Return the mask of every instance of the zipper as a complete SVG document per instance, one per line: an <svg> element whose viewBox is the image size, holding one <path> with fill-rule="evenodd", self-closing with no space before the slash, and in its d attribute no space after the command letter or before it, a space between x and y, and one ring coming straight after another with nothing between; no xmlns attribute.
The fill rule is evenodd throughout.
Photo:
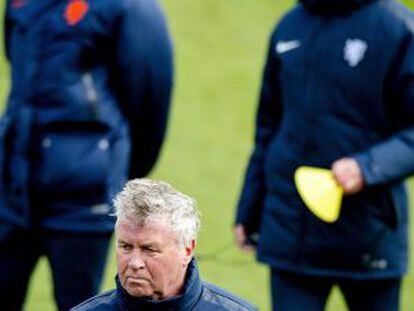
<svg viewBox="0 0 414 311"><path fill-rule="evenodd" d="M308 98L308 102L303 106L303 111L308 120L312 121L314 113L315 113L314 108L310 104L311 101L312 103L314 90L312 88L311 81L314 81L315 77L315 73L312 72L312 67L314 66L315 58L317 57L314 51L315 49L313 45L309 49L308 56L305 63L306 73L304 74L305 78L304 98ZM298 262L306 264L306 245L308 244L307 240L308 238L310 217L309 212L305 209L301 209L301 220L300 237L298 243ZM313 44L319 36L323 35L325 26L326 26L326 22L323 18L321 21L318 21L319 25L315 25L315 29L308 39ZM304 148L306 153L307 151L313 149L308 140ZM315 126L315 122L308 123L313 125L308 128L310 135L314 130Z"/></svg>
<svg viewBox="0 0 414 311"><path fill-rule="evenodd" d="M95 119L97 119L99 115L98 100L98 95L97 90L95 86L93 75L89 72L85 72L82 76L82 83L84 87L85 95L88 104L90 109L91 113Z"/></svg>

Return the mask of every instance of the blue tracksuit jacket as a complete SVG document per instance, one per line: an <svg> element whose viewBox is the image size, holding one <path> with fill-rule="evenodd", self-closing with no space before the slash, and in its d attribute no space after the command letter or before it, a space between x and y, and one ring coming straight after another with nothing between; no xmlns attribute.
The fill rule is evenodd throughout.
<svg viewBox="0 0 414 311"><path fill-rule="evenodd" d="M101 294L90 299L71 309L71 311L163 311L167 310L176 311L187 311L191 310L196 311L251 311L258 310L246 301L214 285L204 282L200 278L195 260L190 263L188 268L185 285L184 286L183 293L178 296L162 300L153 300L142 298L133 297L128 294L126 290L122 288L118 278L116 277L117 289Z"/></svg>
<svg viewBox="0 0 414 311"><path fill-rule="evenodd" d="M414 18L410 11L394 0L303 0L283 18L272 34L257 117L257 129L254 149L248 168L235 222L244 224L250 234L259 232L258 259L276 268L305 274L355 278L379 278L400 276L407 270L407 201L403 180L414 172ZM362 169L366 187L361 193L344 198L340 219L334 224L323 223L308 211L295 189L293 177L296 168L303 165L330 168L333 162L341 157L354 157Z"/></svg>
<svg viewBox="0 0 414 311"><path fill-rule="evenodd" d="M8 0L5 22L5 35L7 56L11 66L11 89L5 112L0 124L0 222L23 227L38 226L51 229L92 232L104 232L112 230L114 220L109 216L112 197L128 177L132 178L146 175L153 166L159 152L165 133L172 83L172 48L164 17L156 0Z"/></svg>

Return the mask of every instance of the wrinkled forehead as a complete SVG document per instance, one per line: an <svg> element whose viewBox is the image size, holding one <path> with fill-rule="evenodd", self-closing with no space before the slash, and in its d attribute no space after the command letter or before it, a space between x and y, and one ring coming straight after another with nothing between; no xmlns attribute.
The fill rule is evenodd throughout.
<svg viewBox="0 0 414 311"><path fill-rule="evenodd" d="M163 240L171 240L178 241L178 237L177 233L174 229L170 224L167 218L160 215L159 217L152 217L148 218L143 221L138 220L131 217L124 217L117 219L115 229L115 233L117 237L140 240L146 239Z"/></svg>

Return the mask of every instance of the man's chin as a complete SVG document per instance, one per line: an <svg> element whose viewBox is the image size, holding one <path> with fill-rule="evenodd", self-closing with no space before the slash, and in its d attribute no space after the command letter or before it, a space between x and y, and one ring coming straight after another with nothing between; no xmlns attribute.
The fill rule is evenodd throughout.
<svg viewBox="0 0 414 311"><path fill-rule="evenodd" d="M139 298L150 297L152 296L153 292L150 287L148 281L141 279L136 279L132 280L129 280L126 285L125 288L129 295Z"/></svg>

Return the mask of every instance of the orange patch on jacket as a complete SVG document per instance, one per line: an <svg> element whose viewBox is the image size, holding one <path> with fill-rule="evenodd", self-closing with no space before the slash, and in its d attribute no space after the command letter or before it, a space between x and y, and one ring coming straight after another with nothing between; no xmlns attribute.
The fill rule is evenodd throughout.
<svg viewBox="0 0 414 311"><path fill-rule="evenodd" d="M67 7L66 8L64 14L65 19L68 25L73 26L80 22L85 16L89 9L89 5L87 1L83 0L71 0Z"/></svg>

